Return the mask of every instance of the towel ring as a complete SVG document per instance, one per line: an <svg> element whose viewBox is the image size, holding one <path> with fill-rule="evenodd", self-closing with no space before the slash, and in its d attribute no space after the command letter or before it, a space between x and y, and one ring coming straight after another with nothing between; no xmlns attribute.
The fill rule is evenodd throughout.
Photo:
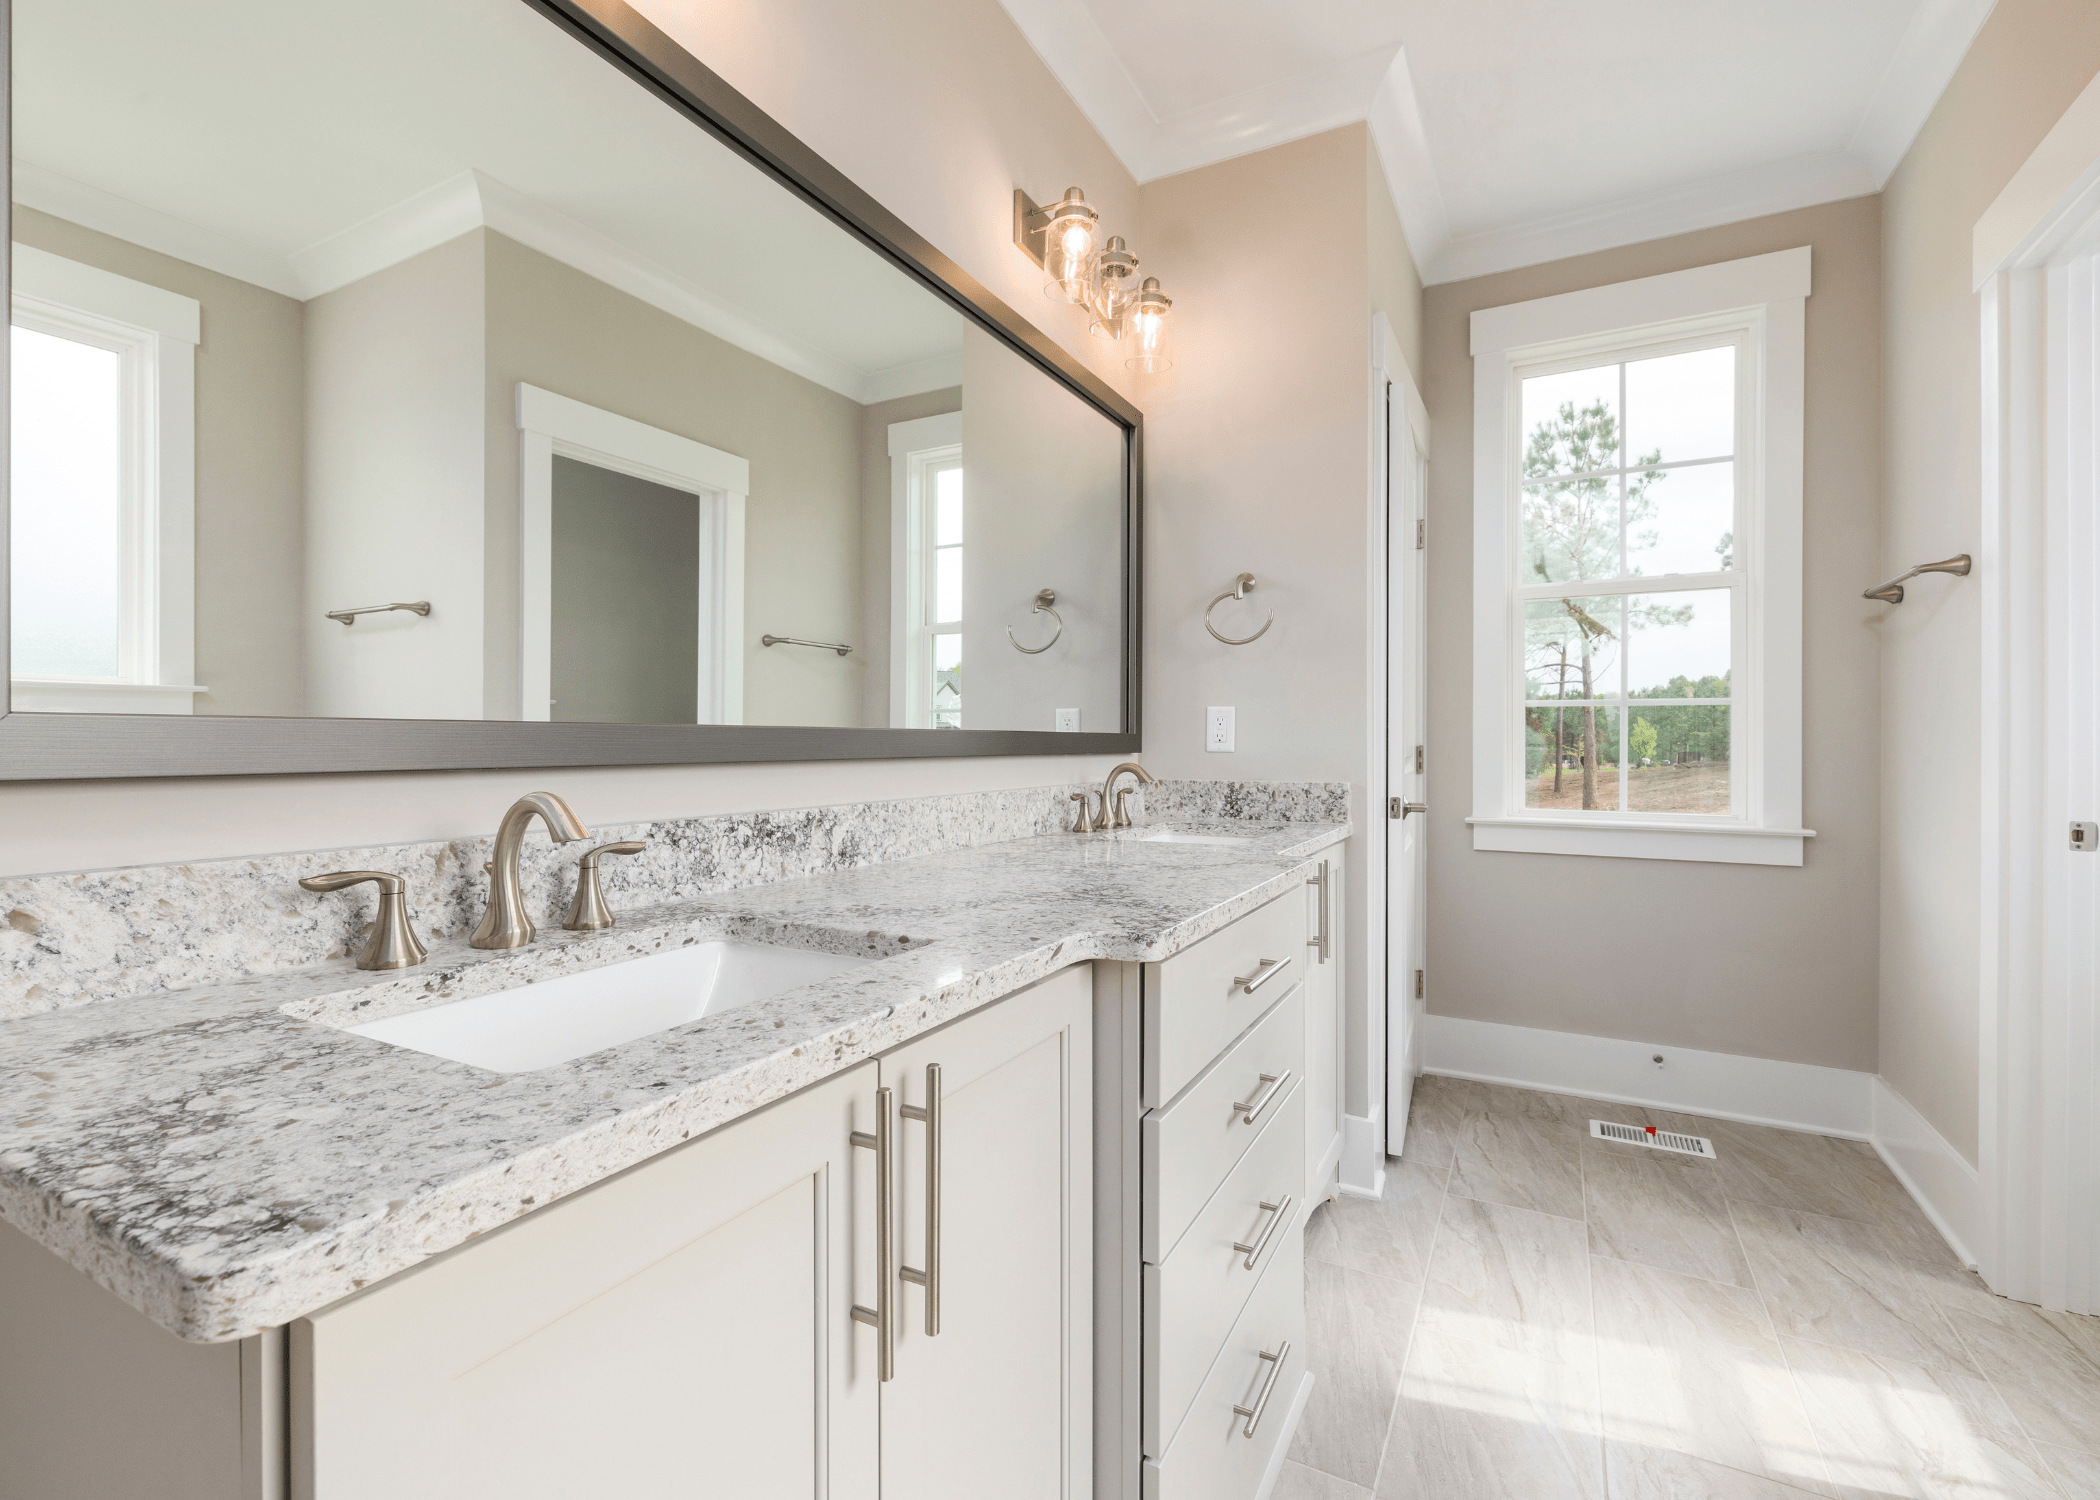
<svg viewBox="0 0 2100 1500"><path fill-rule="evenodd" d="M1274 615L1272 609L1261 627L1251 635L1243 638L1233 638L1220 633L1211 622L1211 615L1219 603L1229 598L1243 600L1256 586L1255 574L1241 573L1237 578L1234 587L1216 596L1207 607L1204 618L1205 627L1213 637L1225 644L1236 646L1249 644L1261 637L1273 623Z"/></svg>
<svg viewBox="0 0 2100 1500"><path fill-rule="evenodd" d="M1056 596L1054 589L1045 588L1035 595L1033 613L1050 613L1057 622L1057 628L1050 639L1043 646L1032 648L1022 646L1014 636L1010 626L1006 630L1015 649L1025 654L1039 654L1049 649L1062 635L1062 618L1053 607Z"/></svg>

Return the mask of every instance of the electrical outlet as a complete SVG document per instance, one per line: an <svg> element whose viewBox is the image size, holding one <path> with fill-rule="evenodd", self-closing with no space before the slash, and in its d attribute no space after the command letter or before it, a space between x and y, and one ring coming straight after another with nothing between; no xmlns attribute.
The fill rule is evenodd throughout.
<svg viewBox="0 0 2100 1500"><path fill-rule="evenodd" d="M1061 708L1056 710L1056 731L1061 732L1080 732L1080 708Z"/></svg>
<svg viewBox="0 0 2100 1500"><path fill-rule="evenodd" d="M1206 725L1205 748L1207 752L1233 752L1235 748L1235 709L1231 707L1209 707L1206 711Z"/></svg>

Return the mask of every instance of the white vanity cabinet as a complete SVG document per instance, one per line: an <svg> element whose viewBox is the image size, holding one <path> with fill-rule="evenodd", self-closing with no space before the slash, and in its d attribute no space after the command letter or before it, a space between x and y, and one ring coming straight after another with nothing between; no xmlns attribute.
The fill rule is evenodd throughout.
<svg viewBox="0 0 2100 1500"><path fill-rule="evenodd" d="M1307 1196L1312 1200L1328 1195L1337 1181L1343 1147L1345 1019L1342 981L1345 850L1346 841L1324 852L1305 888L1307 933L1305 995Z"/></svg>
<svg viewBox="0 0 2100 1500"><path fill-rule="evenodd" d="M1069 970L292 1326L292 1495L327 1500L706 1493L746 1499L1083 1495L1091 1434L1091 980L1085 967ZM937 1255L928 1251L928 1163L941 1155ZM893 1379L880 1378L883 1338L895 1337ZM887 1172L854 1135L888 1144ZM928 1335L927 1298L940 1296L938 1334ZM855 1304L890 1322L886 1330L855 1319ZM927 1111L929 1077L940 1081L939 1108ZM880 1180L893 1192L887 1216L876 1198ZM876 1242L879 1222L894 1235L887 1255Z"/></svg>

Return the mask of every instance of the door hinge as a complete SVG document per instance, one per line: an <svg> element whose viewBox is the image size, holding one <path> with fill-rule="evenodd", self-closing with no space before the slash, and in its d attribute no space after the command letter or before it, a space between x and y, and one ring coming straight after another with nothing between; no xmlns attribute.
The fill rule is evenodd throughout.
<svg viewBox="0 0 2100 1500"><path fill-rule="evenodd" d="M1417 969L1414 973L1414 998L1419 999L1425 998L1425 979L1423 970Z"/></svg>
<svg viewBox="0 0 2100 1500"><path fill-rule="evenodd" d="M1415 748L1414 757L1414 766L1415 774L1424 774L1424 747L1418 744Z"/></svg>
<svg viewBox="0 0 2100 1500"><path fill-rule="evenodd" d="M1426 548L1426 519L1418 519L1416 531L1416 548L1420 550Z"/></svg>

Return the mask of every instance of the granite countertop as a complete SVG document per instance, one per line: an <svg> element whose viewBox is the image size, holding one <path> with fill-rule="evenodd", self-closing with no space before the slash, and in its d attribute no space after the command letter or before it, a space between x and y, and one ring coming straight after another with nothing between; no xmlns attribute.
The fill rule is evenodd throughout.
<svg viewBox="0 0 2100 1500"><path fill-rule="evenodd" d="M388 974L363 973L341 958L296 969L0 1021L0 1214L170 1331L194 1342L236 1339L285 1323L1080 961L1164 959L1293 887L1309 858L1347 837L1347 824L1175 820L1108 834L1038 836L625 911L609 933L542 932L535 945L505 953L473 951L458 936L434 941L424 966ZM339 1027L550 978L722 936L873 957L851 972L554 1067L505 1075L361 1037ZM1148 842L1164 829L1235 836L1231 844Z"/></svg>

